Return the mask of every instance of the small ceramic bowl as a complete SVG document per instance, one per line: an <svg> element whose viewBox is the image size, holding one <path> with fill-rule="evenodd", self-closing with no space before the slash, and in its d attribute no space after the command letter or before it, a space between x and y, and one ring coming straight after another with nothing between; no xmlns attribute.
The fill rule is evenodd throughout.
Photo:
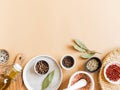
<svg viewBox="0 0 120 90"><path fill-rule="evenodd" d="M91 84L90 89L88 90L94 90L94 86L95 86L93 77L88 73L84 71L80 71L76 72L71 76L68 84L68 89L70 87L73 82L74 78L76 80L75 78L77 74L78 75L82 74L83 75L84 74L89 77ZM85 78L80 78L83 79ZM85 77L84 75L83 77Z"/></svg>
<svg viewBox="0 0 120 90"><path fill-rule="evenodd" d="M91 58L86 62L85 66L85 70L92 73L97 71L101 68L102 64L101 60L97 57L93 57Z"/></svg>
<svg viewBox="0 0 120 90"><path fill-rule="evenodd" d="M60 63L63 69L64 68L66 70L70 70L75 67L76 63L76 62L75 58L71 55L69 54L65 54L67 55L64 55L61 59Z"/></svg>
<svg viewBox="0 0 120 90"><path fill-rule="evenodd" d="M0 49L0 64L3 64L7 62L9 58L9 54L7 50L3 49Z"/></svg>
<svg viewBox="0 0 120 90"><path fill-rule="evenodd" d="M120 84L120 79L116 81L110 80L107 75L106 72L109 66L114 65L116 65L120 67L120 62L115 61L113 62L112 62L106 65L104 69L104 76L106 80L110 83L115 84Z"/></svg>
<svg viewBox="0 0 120 90"><path fill-rule="evenodd" d="M39 75L43 75L47 73L49 70L49 65L47 61L43 60L38 60L40 61L36 61L36 63L34 65L34 69L35 73Z"/></svg>

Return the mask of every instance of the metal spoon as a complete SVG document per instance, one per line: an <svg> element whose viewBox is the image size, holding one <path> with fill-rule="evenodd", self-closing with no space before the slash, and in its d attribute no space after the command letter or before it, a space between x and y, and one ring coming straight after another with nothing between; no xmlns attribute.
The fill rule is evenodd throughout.
<svg viewBox="0 0 120 90"><path fill-rule="evenodd" d="M85 86L86 86L87 82L85 79L82 79L80 80L71 86L63 90L75 90L79 88L81 88Z"/></svg>

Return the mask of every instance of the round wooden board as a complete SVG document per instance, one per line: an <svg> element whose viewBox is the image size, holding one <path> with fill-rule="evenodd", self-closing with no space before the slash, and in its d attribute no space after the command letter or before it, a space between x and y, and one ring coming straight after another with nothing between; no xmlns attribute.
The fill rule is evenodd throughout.
<svg viewBox="0 0 120 90"><path fill-rule="evenodd" d="M106 80L104 77L103 70L104 72L104 67L109 63L115 61L116 61L120 62L120 49L116 49L107 54L103 61L103 62L99 75L99 80L101 87L102 90L120 90L120 85L115 85L108 82Z"/></svg>

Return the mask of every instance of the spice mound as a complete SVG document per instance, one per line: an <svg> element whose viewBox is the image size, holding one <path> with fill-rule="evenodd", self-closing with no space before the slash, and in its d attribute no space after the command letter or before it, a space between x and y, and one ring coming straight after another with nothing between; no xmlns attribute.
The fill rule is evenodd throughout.
<svg viewBox="0 0 120 90"><path fill-rule="evenodd" d="M9 58L9 54L6 50L2 49L0 49L0 64L2 64L6 62L7 62L7 61Z"/></svg>
<svg viewBox="0 0 120 90"><path fill-rule="evenodd" d="M107 78L110 78L108 79L115 82L118 81L120 78L120 66L116 64L113 64L109 66L106 70L106 74Z"/></svg>
<svg viewBox="0 0 120 90"><path fill-rule="evenodd" d="M47 62L43 60L41 60L37 62L35 67L37 72L37 73L42 74L46 74L48 72L49 68L49 66Z"/></svg>
<svg viewBox="0 0 120 90"><path fill-rule="evenodd" d="M71 56L68 56L64 57L64 58L62 62L63 65L68 68L72 67L74 64L74 60Z"/></svg>
<svg viewBox="0 0 120 90"><path fill-rule="evenodd" d="M88 77L89 76L83 73L81 73L76 75L75 75L72 81L71 86L77 82L82 79L85 79L87 81L87 85L81 88L76 89L79 90L90 90L91 86L91 79Z"/></svg>

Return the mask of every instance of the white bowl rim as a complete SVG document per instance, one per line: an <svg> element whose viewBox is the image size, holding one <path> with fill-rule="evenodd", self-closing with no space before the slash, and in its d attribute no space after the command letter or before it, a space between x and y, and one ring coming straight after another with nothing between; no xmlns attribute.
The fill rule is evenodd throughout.
<svg viewBox="0 0 120 90"><path fill-rule="evenodd" d="M94 90L94 84L95 86L94 81L93 77L88 73L89 72L84 71L78 71L74 73L70 78L68 86L69 88L71 86L71 82L75 75L78 74L82 73L88 75L88 76L90 79L92 84L90 90Z"/></svg>
<svg viewBox="0 0 120 90"><path fill-rule="evenodd" d="M120 79L116 82L109 80L109 78L107 78L106 71L106 70L109 66L113 64L120 65L120 62L116 61L115 61L108 63L104 68L104 76L107 81L113 84L120 84Z"/></svg>
<svg viewBox="0 0 120 90"><path fill-rule="evenodd" d="M73 55L69 54L64 54L66 55L63 55L60 61L60 63L63 69L68 70L70 70L74 68L76 64L76 60ZM62 62L63 60L66 56L69 56L73 58L74 62L73 66L68 68L64 66Z"/></svg>
<svg viewBox="0 0 120 90"><path fill-rule="evenodd" d="M48 57L52 59L52 61L53 59L55 63L56 63L60 70L61 76L60 82L58 86L58 88L59 88L62 82L63 77L63 73L61 68L59 64L58 63L55 58L49 55L39 55L32 57L28 63L27 62L25 66L28 65L29 62L39 57ZM27 80L24 78L25 76L25 74L23 73L23 76L24 83L28 83L24 80ZM26 88L28 89L29 86L25 84ZM25 69L23 69L23 71L24 73L25 71ZM39 61L39 60L38 59L38 61ZM34 63L34 65L35 65L35 64ZM24 66L24 68L25 68L25 67Z"/></svg>

